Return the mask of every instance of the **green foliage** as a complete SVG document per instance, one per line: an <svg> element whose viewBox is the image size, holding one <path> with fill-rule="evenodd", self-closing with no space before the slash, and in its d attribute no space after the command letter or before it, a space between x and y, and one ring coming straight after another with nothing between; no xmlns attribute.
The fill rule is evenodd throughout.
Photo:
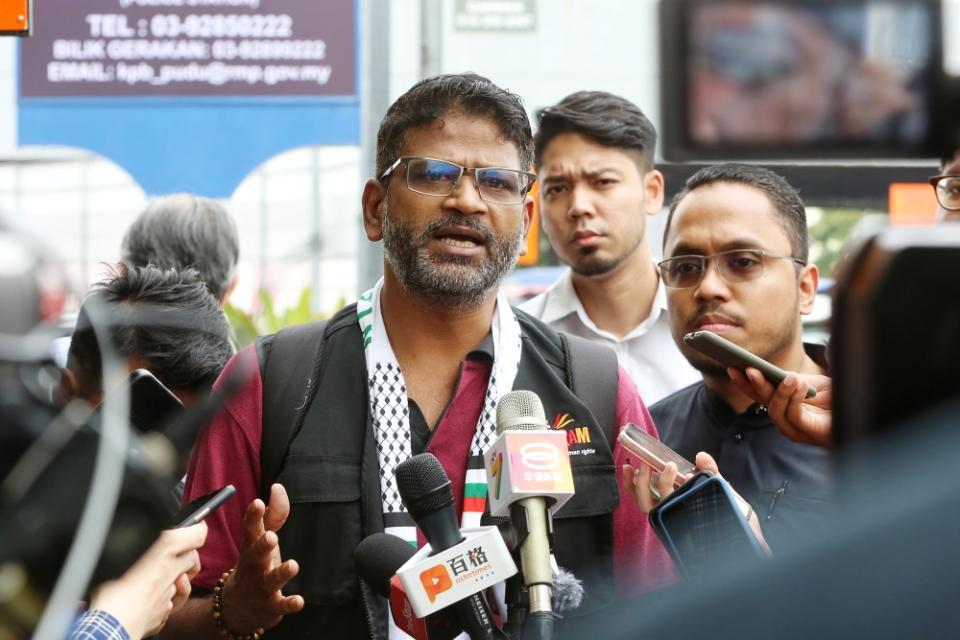
<svg viewBox="0 0 960 640"><path fill-rule="evenodd" d="M330 312L311 312L311 292L309 287L304 287L296 304L279 313L269 292L261 290L259 294L260 308L251 313L233 306L228 303L224 306L224 312L231 327L233 338L239 349L251 343L260 335L275 333L284 327L319 320L330 316ZM338 309L344 305L344 301L340 300L335 308Z"/></svg>
<svg viewBox="0 0 960 640"><path fill-rule="evenodd" d="M811 257L819 268L821 277L833 277L837 262L842 256L847 242L864 217L864 211L859 209L825 209L817 222L809 227L809 235L811 250Z"/></svg>

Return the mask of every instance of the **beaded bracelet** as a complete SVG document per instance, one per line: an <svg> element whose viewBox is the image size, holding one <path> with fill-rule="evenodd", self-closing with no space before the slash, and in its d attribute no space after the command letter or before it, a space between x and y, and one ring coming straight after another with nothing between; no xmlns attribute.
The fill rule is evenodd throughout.
<svg viewBox="0 0 960 640"><path fill-rule="evenodd" d="M218 580L216 586L213 591L213 605L212 616L220 635L230 640L260 640L266 631L262 628L258 628L250 634L236 634L230 631L226 626L223 620L221 597L226 581L235 569L231 569L222 574Z"/></svg>

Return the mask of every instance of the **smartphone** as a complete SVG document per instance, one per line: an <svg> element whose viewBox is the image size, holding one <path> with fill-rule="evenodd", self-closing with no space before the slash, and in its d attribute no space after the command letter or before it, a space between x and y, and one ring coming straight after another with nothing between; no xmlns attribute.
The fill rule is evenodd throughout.
<svg viewBox="0 0 960 640"><path fill-rule="evenodd" d="M733 343L709 331L697 331L684 335L684 342L704 354L712 358L726 367L732 367L742 371L747 367L752 367L760 370L766 379L776 387L783 381L787 373L781 369ZM806 398L813 398L816 394L816 390L808 384Z"/></svg>
<svg viewBox="0 0 960 640"><path fill-rule="evenodd" d="M182 528L191 526L200 522L222 505L235 494L235 488L232 484L224 487L215 493L201 504L198 508L182 521L178 524L176 528Z"/></svg>
<svg viewBox="0 0 960 640"><path fill-rule="evenodd" d="M130 420L132 425L138 432L163 431L166 426L183 411L183 406L179 399L151 373L145 369L136 369L130 375L129 389L130 397Z"/></svg>
<svg viewBox="0 0 960 640"><path fill-rule="evenodd" d="M737 502L736 494L722 478L700 474L682 493L678 492L667 499L649 515L655 531L685 577L689 579L709 576L766 557Z"/></svg>
<svg viewBox="0 0 960 640"><path fill-rule="evenodd" d="M681 486L696 473L697 469L693 464L633 423L626 423L621 429L618 435L618 440L624 448L636 455L643 462L658 472L662 472L668 462L674 462L678 470L677 476L674 483L675 487Z"/></svg>

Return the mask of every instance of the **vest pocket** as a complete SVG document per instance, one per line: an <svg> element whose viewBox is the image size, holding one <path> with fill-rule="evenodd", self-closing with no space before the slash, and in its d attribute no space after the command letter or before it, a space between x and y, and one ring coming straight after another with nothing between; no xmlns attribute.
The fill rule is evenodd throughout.
<svg viewBox="0 0 960 640"><path fill-rule="evenodd" d="M282 557L296 559L300 567L299 573L289 584L285 592L301 594L308 603L320 605L340 605L357 596L358 583L352 555L360 541L362 533L361 494L361 462L359 458L323 455L290 455L277 481L286 487L291 504L290 516L279 534Z"/></svg>
<svg viewBox="0 0 960 640"><path fill-rule="evenodd" d="M578 464L572 461L572 469L575 492L574 496L555 514L555 519L573 518L607 514L611 514L619 504L619 492L616 480L614 464Z"/></svg>

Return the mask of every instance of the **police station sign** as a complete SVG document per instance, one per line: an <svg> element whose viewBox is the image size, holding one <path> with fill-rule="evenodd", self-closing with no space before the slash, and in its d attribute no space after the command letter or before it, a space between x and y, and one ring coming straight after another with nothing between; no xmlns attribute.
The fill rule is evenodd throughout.
<svg viewBox="0 0 960 640"><path fill-rule="evenodd" d="M85 0L44 0L35 4L33 37L21 43L20 97L189 96L350 96L356 93L356 40L354 0Z"/></svg>

